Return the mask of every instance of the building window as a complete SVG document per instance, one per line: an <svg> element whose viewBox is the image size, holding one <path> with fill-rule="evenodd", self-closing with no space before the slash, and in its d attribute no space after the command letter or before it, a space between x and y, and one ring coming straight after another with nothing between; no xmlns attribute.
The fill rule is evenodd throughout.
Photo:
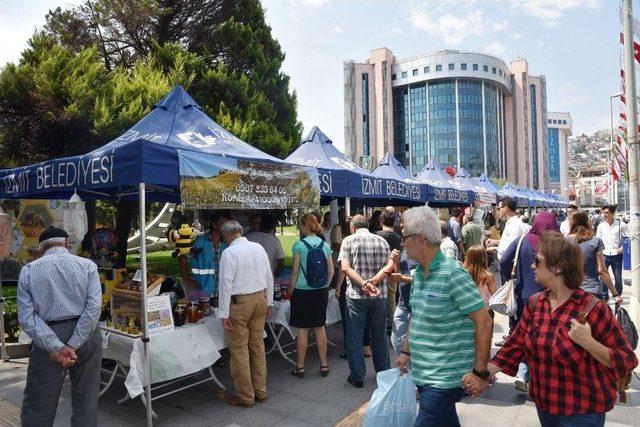
<svg viewBox="0 0 640 427"><path fill-rule="evenodd" d="M533 173L533 188L538 189L540 188L539 182L538 155L537 112L536 85L531 84L529 88L530 94L530 108L531 130L532 159Z"/></svg>
<svg viewBox="0 0 640 427"><path fill-rule="evenodd" d="M502 70L499 70L499 76L502 76L503 74Z"/></svg>
<svg viewBox="0 0 640 427"><path fill-rule="evenodd" d="M412 75L415 76L419 75L418 74L418 69L413 69L412 71Z"/></svg>
<svg viewBox="0 0 640 427"><path fill-rule="evenodd" d="M466 63L462 63L461 66L461 70L467 70L467 65Z"/></svg>
<svg viewBox="0 0 640 427"><path fill-rule="evenodd" d="M370 151L369 130L369 88L369 77L368 73L362 73L362 100L363 122L363 156L369 156Z"/></svg>
<svg viewBox="0 0 640 427"><path fill-rule="evenodd" d="M436 71L442 71L442 65L436 65Z"/></svg>
<svg viewBox="0 0 640 427"><path fill-rule="evenodd" d="M402 74L402 78L407 78L408 73L406 72L408 71L403 71Z"/></svg>
<svg viewBox="0 0 640 427"><path fill-rule="evenodd" d="M473 64L473 71L478 71L479 67L478 68L478 64Z"/></svg>
<svg viewBox="0 0 640 427"><path fill-rule="evenodd" d="M455 65L453 64L448 64L448 70L453 70L455 69Z"/></svg>
<svg viewBox="0 0 640 427"><path fill-rule="evenodd" d="M552 120L550 119L548 119L548 124L551 124L552 122Z"/></svg>
<svg viewBox="0 0 640 427"><path fill-rule="evenodd" d="M495 74L496 74L497 71L495 67L492 67L492 73Z"/></svg>
<svg viewBox="0 0 640 427"><path fill-rule="evenodd" d="M563 125L567 125L567 121L565 120L563 120L562 123Z"/></svg>
<svg viewBox="0 0 640 427"><path fill-rule="evenodd" d="M425 74L430 72L430 68L429 66L425 66L423 71Z"/></svg>
<svg viewBox="0 0 640 427"><path fill-rule="evenodd" d="M484 65L483 67L483 71L486 72L490 71L489 70L488 66Z"/></svg>
<svg viewBox="0 0 640 427"><path fill-rule="evenodd" d="M396 80L396 76L397 77L395 73L393 73L391 77L392 77L392 80Z"/></svg>

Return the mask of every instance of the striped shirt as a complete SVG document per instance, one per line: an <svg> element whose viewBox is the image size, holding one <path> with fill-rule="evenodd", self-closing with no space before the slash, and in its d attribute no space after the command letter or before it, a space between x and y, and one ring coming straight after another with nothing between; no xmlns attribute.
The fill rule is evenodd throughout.
<svg viewBox="0 0 640 427"><path fill-rule="evenodd" d="M48 352L56 352L66 344L74 348L79 348L92 334L97 326L101 309L101 286L96 264L90 260L70 254L64 247L54 247L47 250L42 257L24 266L19 274L17 301L18 299L18 320L23 330L33 341L36 346ZM63 343L45 322L74 318L80 316L74 332L68 343Z"/></svg>
<svg viewBox="0 0 640 427"><path fill-rule="evenodd" d="M337 261L347 260L355 271L365 280L373 278L386 264L390 255L390 247L384 238L375 234L371 233L365 228L361 228L356 231L356 233L345 238L342 242L340 253ZM352 299L387 299L387 283L386 279L382 280L378 285L379 293L377 296L370 296L364 293L360 285L352 283L350 278L347 275L347 283L346 296Z"/></svg>
<svg viewBox="0 0 640 427"><path fill-rule="evenodd" d="M422 265L417 267L413 277L410 301L412 312L409 340L414 382L418 385L428 385L443 389L461 387L461 377L472 370L475 356L475 322L467 315L484 307L484 303L476 286L470 276L455 259L446 258L439 250L429 266L429 274L425 280Z"/></svg>

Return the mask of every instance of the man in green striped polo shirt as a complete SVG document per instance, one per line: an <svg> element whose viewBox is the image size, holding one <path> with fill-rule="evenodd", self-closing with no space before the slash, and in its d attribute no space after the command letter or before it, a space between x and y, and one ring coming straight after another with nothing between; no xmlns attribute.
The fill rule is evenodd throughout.
<svg viewBox="0 0 640 427"><path fill-rule="evenodd" d="M433 210L427 207L418 207L406 211L403 216L403 240L409 256L419 263L413 276L410 301L412 312L409 329L398 362L401 369L407 369L410 359L413 378L420 394L420 409L415 426L460 426L455 405L463 396L462 380L476 385L479 390L486 388L489 378L487 363L489 358L492 322L472 278L456 260L445 257L439 250L441 235L439 220Z"/></svg>

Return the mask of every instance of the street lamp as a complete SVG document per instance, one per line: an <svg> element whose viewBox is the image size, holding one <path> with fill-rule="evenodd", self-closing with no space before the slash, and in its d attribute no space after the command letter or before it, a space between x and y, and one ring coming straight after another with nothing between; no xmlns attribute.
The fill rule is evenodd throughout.
<svg viewBox="0 0 640 427"><path fill-rule="evenodd" d="M610 146L610 155L611 161L615 161L614 154L614 130L613 107L613 99L618 98L622 96L622 92L616 92L610 96L610 115L611 123ZM616 203L616 197L617 185L614 179L610 188L609 195L609 201L612 205Z"/></svg>

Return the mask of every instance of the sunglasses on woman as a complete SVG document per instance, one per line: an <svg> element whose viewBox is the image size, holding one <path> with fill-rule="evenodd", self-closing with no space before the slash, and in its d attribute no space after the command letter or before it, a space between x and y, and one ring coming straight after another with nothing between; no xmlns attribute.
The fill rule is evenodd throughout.
<svg viewBox="0 0 640 427"><path fill-rule="evenodd" d="M540 255L536 255L534 261L535 268L536 267L538 267L540 263L544 261L544 258L539 256Z"/></svg>

